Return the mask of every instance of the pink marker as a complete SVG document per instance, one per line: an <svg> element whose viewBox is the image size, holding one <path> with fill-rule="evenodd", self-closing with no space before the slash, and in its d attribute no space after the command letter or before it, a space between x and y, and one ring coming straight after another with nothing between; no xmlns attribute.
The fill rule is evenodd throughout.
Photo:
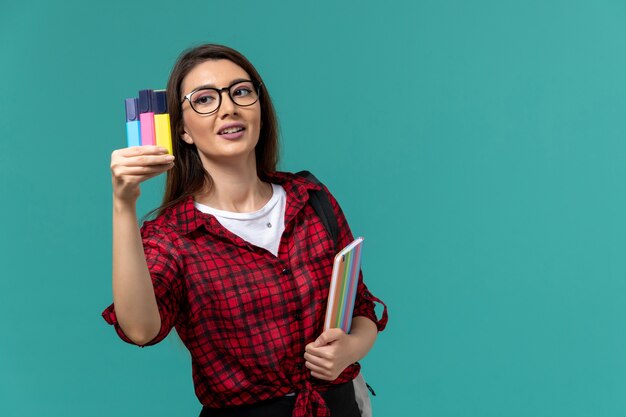
<svg viewBox="0 0 626 417"><path fill-rule="evenodd" d="M152 100L153 95L152 90L139 90L139 100L138 98L139 105L140 119L141 145L156 145L153 105Z"/></svg>

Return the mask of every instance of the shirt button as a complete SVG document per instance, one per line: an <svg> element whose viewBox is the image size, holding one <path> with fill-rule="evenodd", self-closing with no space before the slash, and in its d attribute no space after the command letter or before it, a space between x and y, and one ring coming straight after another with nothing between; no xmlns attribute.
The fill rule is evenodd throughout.
<svg viewBox="0 0 626 417"><path fill-rule="evenodd" d="M282 274L285 275L287 275L291 273L291 270L288 268L286 268L282 270Z"/></svg>

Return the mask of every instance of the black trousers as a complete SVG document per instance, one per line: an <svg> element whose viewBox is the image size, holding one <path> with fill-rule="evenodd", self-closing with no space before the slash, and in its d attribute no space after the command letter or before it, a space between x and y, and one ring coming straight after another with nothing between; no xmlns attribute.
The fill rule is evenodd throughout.
<svg viewBox="0 0 626 417"><path fill-rule="evenodd" d="M291 417L297 396L286 396L275 399L267 400L256 404L218 409L206 407L203 407L199 417ZM320 392L330 410L332 417L360 417L360 412L356 403L353 382L350 382L338 385L325 392Z"/></svg>

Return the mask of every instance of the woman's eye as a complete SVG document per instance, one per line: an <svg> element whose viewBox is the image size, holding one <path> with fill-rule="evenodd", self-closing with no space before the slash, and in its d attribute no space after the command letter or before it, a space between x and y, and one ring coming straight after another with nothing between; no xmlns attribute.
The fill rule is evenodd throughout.
<svg viewBox="0 0 626 417"><path fill-rule="evenodd" d="M251 93L251 91L249 88L245 87L240 87L236 89L234 93L235 96L245 96Z"/></svg>
<svg viewBox="0 0 626 417"><path fill-rule="evenodd" d="M203 96L196 97L194 100L194 104L209 104L211 103L216 99L210 95L201 95Z"/></svg>

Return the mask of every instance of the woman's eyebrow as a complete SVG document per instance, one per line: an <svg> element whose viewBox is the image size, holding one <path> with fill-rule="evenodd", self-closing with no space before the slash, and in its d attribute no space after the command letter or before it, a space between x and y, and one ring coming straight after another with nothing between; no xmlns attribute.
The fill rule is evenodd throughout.
<svg viewBox="0 0 626 417"><path fill-rule="evenodd" d="M248 82L252 80L245 78L239 78L233 80L226 86L223 88L229 87L240 82ZM195 91L200 89L209 88L217 89L219 87L217 87L213 84L208 83L210 84L204 84L196 87L191 90Z"/></svg>

